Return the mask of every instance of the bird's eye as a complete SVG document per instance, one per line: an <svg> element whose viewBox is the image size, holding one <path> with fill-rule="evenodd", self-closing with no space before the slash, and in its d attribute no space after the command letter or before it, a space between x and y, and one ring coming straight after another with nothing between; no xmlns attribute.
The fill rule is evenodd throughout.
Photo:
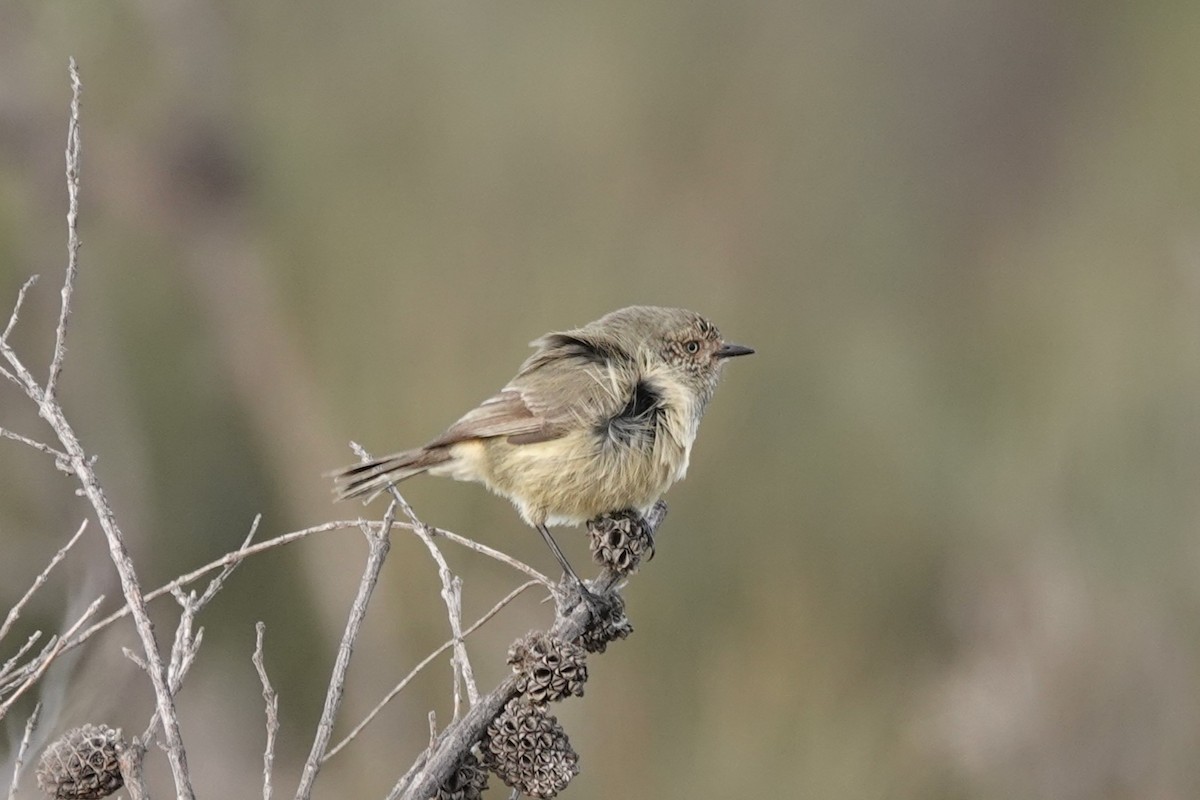
<svg viewBox="0 0 1200 800"><path fill-rule="evenodd" d="M696 340L690 340L685 343L685 347L686 351L690 354L696 354L700 349L700 343Z"/></svg>

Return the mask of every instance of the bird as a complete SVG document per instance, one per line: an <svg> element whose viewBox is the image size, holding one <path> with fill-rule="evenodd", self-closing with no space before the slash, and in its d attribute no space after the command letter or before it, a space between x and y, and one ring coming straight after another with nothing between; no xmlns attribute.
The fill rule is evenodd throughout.
<svg viewBox="0 0 1200 800"><path fill-rule="evenodd" d="M579 328L547 333L529 343L534 349L510 382L423 446L350 465L333 473L336 498L374 497L399 482L422 473L480 483L512 502L522 519L541 534L566 574L582 585L547 526L574 526L617 511L636 510L644 515L671 485L685 476L700 422L729 359L754 353L752 348L724 341L717 327L699 313L683 309L640 305L618 309Z"/></svg>

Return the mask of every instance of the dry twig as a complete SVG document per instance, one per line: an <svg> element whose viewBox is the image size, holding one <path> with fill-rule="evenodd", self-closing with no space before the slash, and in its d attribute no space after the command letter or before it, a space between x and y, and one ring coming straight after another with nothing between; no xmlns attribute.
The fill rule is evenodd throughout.
<svg viewBox="0 0 1200 800"><path fill-rule="evenodd" d="M450 776L466 753L482 736L486 728L508 701L519 693L518 678L511 675L485 696L462 717L449 725L432 745L422 753L408 772L399 779L387 796L388 800L424 800L434 795L440 785ZM579 598L578 603L558 609L550 635L569 641L577 640L592 624L597 623L590 605ZM588 582L590 591L604 595L616 585L622 576L606 568L597 579ZM665 514L665 504L660 503L645 520L652 532L660 525Z"/></svg>
<svg viewBox="0 0 1200 800"><path fill-rule="evenodd" d="M18 650L18 652L8 659L0 669L0 696L4 695L11 684L5 682L10 676L15 665L32 647L42 636L42 631L34 631L27 640ZM13 680L20 680L20 676Z"/></svg>
<svg viewBox="0 0 1200 800"><path fill-rule="evenodd" d="M444 557L435 543L429 530L416 516L411 507L400 495L396 487L392 485L391 490L412 523L414 531L426 546L438 567L439 578L442 584L441 595L447 608L453 643L453 655L452 660L455 671L455 695L454 718L459 719L459 704L458 685L465 685L469 702L472 706L478 702L479 694L468 655L466 651L461 623L461 580L451 572Z"/></svg>
<svg viewBox="0 0 1200 800"><path fill-rule="evenodd" d="M397 505L393 502L389 506L378 532L366 523L361 527L369 543L368 558L341 642L332 672L321 717L310 753L306 761L295 800L307 800L311 795L314 783L330 740L335 719L343 696L346 676L353 648L381 569L390 547L390 535Z"/></svg>
<svg viewBox="0 0 1200 800"><path fill-rule="evenodd" d="M256 645L252 656L252 660L260 680L266 708L266 742L263 757L263 800L271 800L273 764L276 738L280 725L278 717L278 697L270 682L265 668L263 647L265 624L261 621L256 624Z"/></svg>
<svg viewBox="0 0 1200 800"><path fill-rule="evenodd" d="M80 104L81 84L74 59L70 63L72 98L66 155L69 201L68 220L68 263L61 293L61 304L53 354L45 387L40 386L6 341L0 341L0 352L9 363L24 392L38 407L40 416L49 423L61 443L66 462L80 483L83 495L89 500L104 533L142 644L166 738L168 755L178 797L182 800L190 800L193 796L180 727L170 692L167 671L160 654L141 588L120 527L95 474L92 464L56 398L56 390L65 358L65 339L75 281L78 274L78 207L80 152Z"/></svg>
<svg viewBox="0 0 1200 800"><path fill-rule="evenodd" d="M0 640L1 642L10 631L12 626L19 617L22 609L36 591L44 584L53 568L62 560L86 530L87 520L85 519L77 531L67 543L57 551L49 563L37 577L27 592L8 613L4 622L0 627Z"/></svg>
<svg viewBox="0 0 1200 800"><path fill-rule="evenodd" d="M74 624L60 637L51 640L41 654L34 660L32 670L13 691L9 698L0 707L0 720L4 717L15 702L30 687L37 682L65 647L65 642L89 619L95 614L104 597L102 595L95 600L91 604Z"/></svg>
<svg viewBox="0 0 1200 800"><path fill-rule="evenodd" d="M25 300L28 289L39 279L37 274L30 276L22 286L18 293L10 318L4 330L0 335L0 341L6 341L8 337L13 331L18 320L20 310Z"/></svg>
<svg viewBox="0 0 1200 800"><path fill-rule="evenodd" d="M25 727L23 736L19 745L14 763L12 779L7 797L12 800L16 797L19 789L19 781L25 756L31 741L33 732L37 725L41 710L41 704L37 703L28 719Z"/></svg>
<svg viewBox="0 0 1200 800"><path fill-rule="evenodd" d="M456 640L452 638L430 653L407 674L388 693L346 737L327 752L322 761L329 760L347 745L365 729L391 700L395 698L411 681L416 675L441 654L452 648L456 644ZM503 598L461 634L464 638L470 635L491 619L523 592L539 584L539 582L531 580L519 586Z"/></svg>

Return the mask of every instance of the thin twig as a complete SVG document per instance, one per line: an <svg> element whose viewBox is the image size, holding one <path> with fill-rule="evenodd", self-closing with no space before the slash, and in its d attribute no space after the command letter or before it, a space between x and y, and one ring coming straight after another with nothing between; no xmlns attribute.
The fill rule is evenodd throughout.
<svg viewBox="0 0 1200 800"><path fill-rule="evenodd" d="M27 721L21 741L18 748L13 768L13 775L8 794L8 800L14 800L18 793L19 781L25 756L31 741L32 735L38 721L42 705L38 702Z"/></svg>
<svg viewBox="0 0 1200 800"><path fill-rule="evenodd" d="M442 584L441 595L446 606L452 635L455 643L452 664L454 671L454 719L459 718L459 680L465 685L469 701L473 706L478 700L479 694L463 638L461 623L461 582L451 572L445 559L434 541L429 529L417 516L415 512L393 483L389 488L391 495L410 521L411 528L426 546L437 565L439 577ZM370 460L370 455L356 443L352 443L352 447L363 461Z"/></svg>
<svg viewBox="0 0 1200 800"><path fill-rule="evenodd" d="M112 561L116 569L140 638L154 689L157 709L162 720L168 755L179 800L190 800L194 796L187 768L186 756L178 719L169 687L166 667L158 650L157 640L133 562L114 514L79 442L56 402L42 405L44 416L56 431L70 458L71 466L95 512L106 537Z"/></svg>
<svg viewBox="0 0 1200 800"><path fill-rule="evenodd" d="M450 541L478 552L510 566L526 574L549 588L556 586L554 581L534 568L514 558L503 552L455 533L435 527L425 526L432 535L442 537ZM402 527L412 527L407 524Z"/></svg>
<svg viewBox="0 0 1200 800"><path fill-rule="evenodd" d="M60 644L60 637L52 634L42 646L37 655L32 658L18 669L14 670L8 669L19 656L15 656L5 664L3 683L0 686L0 697L9 694L25 684L33 673L42 665L42 661ZM38 630L22 648L22 652L28 650L30 645L36 638L40 638L42 632ZM68 648L64 646L61 651L65 653Z"/></svg>
<svg viewBox="0 0 1200 800"><path fill-rule="evenodd" d="M455 646L456 639L450 639L429 654L402 678L399 682L367 715L343 740L329 750L321 761L327 761L339 752L363 731L384 708L393 699L427 666L443 653ZM528 589L539 585L539 582L531 580L519 586L507 595L463 632L464 638L470 635L491 619L518 596Z"/></svg>
<svg viewBox="0 0 1200 800"><path fill-rule="evenodd" d="M19 307L23 301L24 289L18 294L18 300L6 330L5 336L0 336L0 353L9 363L12 368L13 372L0 368L0 374L18 386L37 402L41 401L41 390L33 376L20 360L7 341L7 335L15 323Z"/></svg>
<svg viewBox="0 0 1200 800"><path fill-rule="evenodd" d="M38 630L33 632L15 655L8 659L0 669L0 681L4 680L8 677L14 666L24 655L42 636L42 631ZM0 684L0 696L4 693L6 687Z"/></svg>
<svg viewBox="0 0 1200 800"><path fill-rule="evenodd" d="M326 523L281 535L272 539L229 553L184 575L179 576L168 583L144 595L144 601L149 602L197 580L212 571L230 566L258 553L295 542L314 534L325 532L355 528L364 524L364 520L341 520ZM130 615L131 609L127 603L119 609L111 613L66 642L63 648L64 652L74 649L113 623ZM22 668L27 674L34 667L28 666ZM4 671L0 669L0 678L4 675Z"/></svg>
<svg viewBox="0 0 1200 800"><path fill-rule="evenodd" d="M312 747L306 761L296 795L296 800L308 800L321 765L321 759L328 747L337 713L341 704L350 658L370 599L390 547L390 534L396 511L396 503L391 503L387 510L379 530L375 532L368 524L362 526L369 544L368 558L333 667L322 713Z"/></svg>
<svg viewBox="0 0 1200 800"><path fill-rule="evenodd" d="M0 335L0 341L6 341L9 336L14 329L17 322L20 310L25 300L26 294L28 290L38 279L38 275L34 274L28 278L19 291L9 320L4 330Z"/></svg>
<svg viewBox="0 0 1200 800"><path fill-rule="evenodd" d="M401 505L413 523L415 532L425 545L437 564L439 575L442 585L441 595L446 606L454 645L453 664L456 673L455 688L455 710L454 719L458 719L459 714L457 686L460 678L466 689L470 704L474 705L479 700L479 693L465 646L461 624L461 581L451 573L444 557L434 542L433 538L425 527L417 518L406 502ZM399 494L393 485L392 491L398 499Z"/></svg>
<svg viewBox="0 0 1200 800"><path fill-rule="evenodd" d="M266 709L266 743L263 756L263 800L270 800L273 791L272 778L274 755L276 738L280 725L278 717L278 697L269 680L264 663L263 643L265 630L265 624L260 621L256 623L256 646L251 658L261 682Z"/></svg>
<svg viewBox="0 0 1200 800"><path fill-rule="evenodd" d="M10 364L13 372L0 368L0 372L24 391L30 397L40 404L43 397L42 391L36 380L16 354L6 340L0 339L0 352Z"/></svg>
<svg viewBox="0 0 1200 800"><path fill-rule="evenodd" d="M549 588L554 588L555 582L532 567L505 553L449 531L427 525L418 519L410 505L404 499L393 484L388 488L400 504L402 509L410 519L410 523L397 523L402 527L418 532L424 531L433 536L441 536L458 544L481 553L525 573ZM364 461L370 461L370 455L358 442L351 442L351 449Z"/></svg>
<svg viewBox="0 0 1200 800"><path fill-rule="evenodd" d="M4 355L22 381L27 394L38 406L39 414L51 425L64 449L68 462L93 508L103 530L144 650L167 743L167 749L177 795L180 800L191 800L193 795L179 723L169 689L165 666L159 653L154 631L139 582L119 525L92 468L92 464L55 398L55 389L65 355L65 336L71 298L78 271L78 190L80 138L79 133L79 97L82 89L74 59L69 63L72 88L71 113L66 154L70 205L67 216L69 258L62 290L62 301L55 345L46 388L42 390L7 344L0 341L0 354Z"/></svg>
<svg viewBox="0 0 1200 800"><path fill-rule="evenodd" d="M22 609L36 591L44 584L53 568L62 560L86 530L88 520L84 519L78 530L66 544L56 552L49 563L36 578L27 592L9 612L4 622L0 627L0 642L4 639L18 618Z"/></svg>
<svg viewBox="0 0 1200 800"><path fill-rule="evenodd" d="M177 588L172 594L181 608L181 613L173 641L167 672L169 690L173 699L177 695L202 643L204 628L199 628L193 633L194 619L200 608L195 591L185 594ZM140 739L142 745L148 747L154 732L160 721L160 714L154 713ZM127 651L126 655L137 661L132 653ZM142 668L147 669L143 663Z"/></svg>
<svg viewBox="0 0 1200 800"><path fill-rule="evenodd" d="M23 443L34 449L54 457L57 462L64 462L67 458L66 454L48 445L0 427L0 437L6 438Z"/></svg>
<svg viewBox="0 0 1200 800"><path fill-rule="evenodd" d="M49 649L39 656L38 665L33 671L0 707L0 720L4 717L15 702L22 694L40 678L53 662L65 649L64 644L90 617L94 615L104 598L103 595L94 600L80 617Z"/></svg>
<svg viewBox="0 0 1200 800"><path fill-rule="evenodd" d="M79 129L81 84L75 59L71 58L69 64L72 92L70 118L66 151L66 172L68 192L68 259L65 278L61 292L61 305L55 340L55 346L45 390L46 401L53 401L65 357L65 336L71 309L71 301L78 270L78 256L80 245L77 227L79 204L80 134Z"/></svg>
<svg viewBox="0 0 1200 800"><path fill-rule="evenodd" d="M239 559L226 564L220 573L211 580L204 593L196 601L195 609L197 613L207 605L224 585L226 581L241 562ZM253 539L261 522L262 514L257 514L252 523L250 529L239 550L245 550Z"/></svg>
<svg viewBox="0 0 1200 800"><path fill-rule="evenodd" d="M3 377L24 390L25 386L23 382L17 378L14 374L10 372L2 366L0 366L0 377ZM7 356L8 354L8 350L7 346L3 340L0 340L0 354Z"/></svg>
<svg viewBox="0 0 1200 800"><path fill-rule="evenodd" d="M143 600L149 602L200 579L212 571L227 568L253 555L298 541L314 534L358 528L365 524L374 528L382 526L380 522L360 519L336 520L280 535L271 539L227 553L145 594ZM67 642L63 647L64 652L74 649L113 623L130 615L130 607L127 603L120 608L95 623ZM530 568L521 570L532 577L539 584L550 588L554 585L543 575ZM454 541L461 540L475 544L470 540L440 529L435 529L436 533ZM396 521L395 526L410 528L409 524ZM6 673L0 668L0 678Z"/></svg>

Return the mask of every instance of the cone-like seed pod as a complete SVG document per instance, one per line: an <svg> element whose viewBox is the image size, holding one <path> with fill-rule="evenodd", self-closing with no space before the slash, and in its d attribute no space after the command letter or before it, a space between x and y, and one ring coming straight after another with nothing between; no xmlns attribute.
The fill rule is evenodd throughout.
<svg viewBox="0 0 1200 800"><path fill-rule="evenodd" d="M508 653L508 662L519 677L519 688L533 704L540 705L560 700L569 695L582 696L587 678L586 651L580 646L535 630L513 644Z"/></svg>
<svg viewBox="0 0 1200 800"><path fill-rule="evenodd" d="M634 628L626 616L624 602L619 594L611 593L605 597L606 605L598 616L594 616L576 642L590 653L603 653L609 642L628 637Z"/></svg>
<svg viewBox="0 0 1200 800"><path fill-rule="evenodd" d="M90 800L106 797L121 788L124 782L118 763L119 756L126 746L120 730L101 725L89 724L70 730L48 747L41 757L37 771L37 783L48 796L57 800Z"/></svg>
<svg viewBox="0 0 1200 800"><path fill-rule="evenodd" d="M469 752L455 772L439 788L434 800L480 800L482 793L488 788L488 771L481 766L476 756Z"/></svg>
<svg viewBox="0 0 1200 800"><path fill-rule="evenodd" d="M587 522L592 555L595 562L622 575L633 573L644 560L649 561L654 556L654 540L643 516L633 509L603 515Z"/></svg>
<svg viewBox="0 0 1200 800"><path fill-rule="evenodd" d="M485 762L508 786L535 798L552 798L565 788L578 771L578 756L571 747L565 732L556 719L542 708L518 698L509 702L495 720L488 726L486 739L483 744Z"/></svg>

